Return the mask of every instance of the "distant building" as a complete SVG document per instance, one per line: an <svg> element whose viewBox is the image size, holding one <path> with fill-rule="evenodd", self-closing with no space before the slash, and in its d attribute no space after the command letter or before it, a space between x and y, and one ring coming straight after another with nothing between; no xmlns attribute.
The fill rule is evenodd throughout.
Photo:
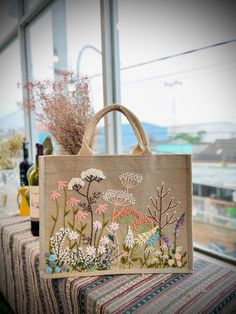
<svg viewBox="0 0 236 314"><path fill-rule="evenodd" d="M198 154L195 155L194 159L198 161L207 161L236 162L236 137L231 139L216 140L214 143L208 145L203 151Z"/></svg>
<svg viewBox="0 0 236 314"><path fill-rule="evenodd" d="M208 123L203 123L187 125L182 125L172 126L168 128L169 136L173 136L177 134L178 133L187 133L191 135L193 135L198 134L196 133L200 131L204 131L207 133L203 135L203 142L207 143L211 143L218 139L227 139L236 138L236 123L226 122L210 122Z"/></svg>
<svg viewBox="0 0 236 314"><path fill-rule="evenodd" d="M168 131L166 127L162 127L155 125L147 123L142 123L142 125L146 133L149 138L150 144L151 149L155 150L156 148L157 143L161 143L169 141L168 140ZM126 152L130 152L131 149L138 143L131 125L129 124L122 124L122 139L123 151ZM97 152L102 153L106 152L105 151L105 144L104 127L101 127L98 132L97 137L97 142L99 142L97 149L96 147Z"/></svg>

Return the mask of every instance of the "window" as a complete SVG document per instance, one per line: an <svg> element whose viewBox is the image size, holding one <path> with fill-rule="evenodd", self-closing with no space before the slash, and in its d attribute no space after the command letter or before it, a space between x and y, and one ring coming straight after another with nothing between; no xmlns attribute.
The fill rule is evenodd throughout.
<svg viewBox="0 0 236 314"><path fill-rule="evenodd" d="M21 160L22 150L22 144L24 133L24 115L18 104L21 100L22 94L21 88L19 88L21 80L20 55L19 54L19 43L17 39L15 39L3 50L0 53L0 66L1 70L0 77L0 154L0 206L6 206L9 210L13 210L16 206L16 198L9 197L15 193L19 184L19 161Z"/></svg>
<svg viewBox="0 0 236 314"><path fill-rule="evenodd" d="M100 1L96 0L82 1L66 0L65 4L66 20L67 51L68 69L78 75L87 76L89 79L91 101L95 112L99 111L103 106L103 91L102 68L101 28L100 23ZM97 128L94 146L94 150L98 153L105 153L104 124L102 120L99 124L99 128Z"/></svg>
<svg viewBox="0 0 236 314"><path fill-rule="evenodd" d="M211 1L205 2L201 1L197 3L193 1L169 3L162 1L128 1L119 0L118 13L120 39L121 89L121 103L129 108L140 118L149 137L152 151L160 153L190 153L193 157L193 172L194 194L193 199L194 239L195 245L203 247L222 254L236 258L236 204L233 198L236 188L236 175L235 171L236 151L236 113L235 109L236 59L235 23L233 15L234 7L228 3L219 3L212 5ZM132 129L122 117L123 152L130 152L134 146L136 142Z"/></svg>

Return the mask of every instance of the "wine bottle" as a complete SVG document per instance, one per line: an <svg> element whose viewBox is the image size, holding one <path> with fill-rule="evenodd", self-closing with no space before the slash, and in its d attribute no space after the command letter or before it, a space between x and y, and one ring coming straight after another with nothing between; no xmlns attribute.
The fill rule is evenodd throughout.
<svg viewBox="0 0 236 314"><path fill-rule="evenodd" d="M43 155L43 145L37 144L36 145L36 154L34 170L31 173L29 177L30 205L31 226L31 231L33 236L39 236L39 167L38 160L39 156Z"/></svg>
<svg viewBox="0 0 236 314"><path fill-rule="evenodd" d="M23 145L23 161L21 161L19 165L20 173L20 185L23 186L28 186L28 182L27 173L28 169L32 166L32 163L28 161L29 152L28 151L28 142L27 144L24 140Z"/></svg>

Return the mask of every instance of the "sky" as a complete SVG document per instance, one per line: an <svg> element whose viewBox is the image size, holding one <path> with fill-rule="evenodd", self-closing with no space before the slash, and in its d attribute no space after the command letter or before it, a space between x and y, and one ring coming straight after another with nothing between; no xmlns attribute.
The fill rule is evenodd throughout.
<svg viewBox="0 0 236 314"><path fill-rule="evenodd" d="M236 38L235 3L231 1L188 0L166 1L118 0L118 10L117 29L119 33L120 61L121 72L120 77L121 103L131 109L142 121L165 126L170 125L223 121L236 122L236 42L161 61L150 63L144 66L137 66L141 63L176 54ZM80 51L84 50L79 61L79 66L82 73L89 75L97 74L102 72L101 48L101 38L99 1L84 1L66 0L66 13L65 22L67 35L60 43L65 51L61 58L66 58L67 68L76 72L78 65L78 56ZM55 31L53 8L48 11L27 27L27 34L30 44L28 48L31 76L38 79L51 78L53 71L53 24ZM7 49L0 54L0 118L18 110L17 101L21 101L22 93L17 87L17 82L21 81L21 66L17 39ZM96 111L103 106L102 79L100 75L91 80L91 97ZM130 66L134 68L124 69Z"/></svg>

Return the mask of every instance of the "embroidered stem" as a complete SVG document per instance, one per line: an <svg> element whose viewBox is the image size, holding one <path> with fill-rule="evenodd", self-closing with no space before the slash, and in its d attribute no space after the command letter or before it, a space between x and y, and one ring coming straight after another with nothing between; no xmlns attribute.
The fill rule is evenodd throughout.
<svg viewBox="0 0 236 314"><path fill-rule="evenodd" d="M102 224L102 228L100 233L98 239L96 246L96 253L99 245L99 244L103 231L105 227L105 215L106 214L102 213L103 219Z"/></svg>
<svg viewBox="0 0 236 314"><path fill-rule="evenodd" d="M56 224L58 219L59 211L59 207L57 199L56 200L56 215L53 226L50 236L50 238L51 238L54 232Z"/></svg>
<svg viewBox="0 0 236 314"><path fill-rule="evenodd" d="M72 227L73 225L73 230L75 230L75 217L76 211L74 206L73 209L73 220Z"/></svg>
<svg viewBox="0 0 236 314"><path fill-rule="evenodd" d="M67 193L65 187L64 190L64 210L63 225L65 229L66 221L65 223L66 212L67 204L66 206L67 198Z"/></svg>
<svg viewBox="0 0 236 314"><path fill-rule="evenodd" d="M79 248L81 246L82 234L82 222L80 222L80 233L79 244Z"/></svg>

